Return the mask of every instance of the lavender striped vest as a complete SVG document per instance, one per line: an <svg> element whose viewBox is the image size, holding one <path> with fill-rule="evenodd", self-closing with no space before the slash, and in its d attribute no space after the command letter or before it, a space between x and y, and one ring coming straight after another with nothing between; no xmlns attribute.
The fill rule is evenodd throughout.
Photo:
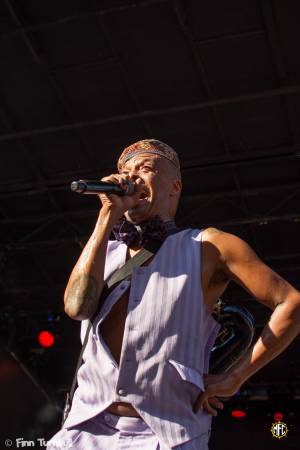
<svg viewBox="0 0 300 450"><path fill-rule="evenodd" d="M135 268L130 282L126 280L119 284L106 299L101 311L95 319L83 357L83 363L78 372L78 386L75 392L71 410L63 428L70 428L102 412L113 402L130 402L155 434L171 448L207 432L211 427L212 416L202 410L194 414L192 407L198 395L204 388L202 374L208 372L210 352L219 330L220 326L208 312L204 302L201 281L201 241L202 229L185 229L175 234L168 236L148 266ZM99 331L99 325L105 318L114 304L130 286L130 292L121 353L119 365L115 360ZM109 241L105 266L105 279L125 263L127 247L122 241ZM81 340L83 340L88 321L84 320L81 324Z"/></svg>

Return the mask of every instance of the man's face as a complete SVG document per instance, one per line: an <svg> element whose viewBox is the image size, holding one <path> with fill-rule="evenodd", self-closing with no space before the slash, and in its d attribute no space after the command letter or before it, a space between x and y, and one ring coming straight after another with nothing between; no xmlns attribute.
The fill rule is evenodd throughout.
<svg viewBox="0 0 300 450"><path fill-rule="evenodd" d="M172 168L173 164L165 158L157 155L144 153L137 155L126 162L121 169L120 173L126 176L128 180L136 181L144 185L143 193L137 206L125 212L126 219L134 223L139 223L149 219L157 214L164 220L172 219L171 206L172 198L170 194L174 191L174 183L176 179L176 169Z"/></svg>

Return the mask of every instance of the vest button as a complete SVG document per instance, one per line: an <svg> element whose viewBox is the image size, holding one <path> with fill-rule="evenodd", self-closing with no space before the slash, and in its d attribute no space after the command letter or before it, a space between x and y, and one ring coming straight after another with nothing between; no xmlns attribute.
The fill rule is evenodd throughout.
<svg viewBox="0 0 300 450"><path fill-rule="evenodd" d="M122 396L126 396L127 395L127 391L125 389L121 388L118 389L118 394Z"/></svg>

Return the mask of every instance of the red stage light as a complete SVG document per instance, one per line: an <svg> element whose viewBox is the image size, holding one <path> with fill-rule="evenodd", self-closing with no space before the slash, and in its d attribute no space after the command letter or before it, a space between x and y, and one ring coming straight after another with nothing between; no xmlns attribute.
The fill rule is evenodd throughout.
<svg viewBox="0 0 300 450"><path fill-rule="evenodd" d="M283 414L280 412L275 412L274 415L274 420L277 421L281 421L283 418Z"/></svg>
<svg viewBox="0 0 300 450"><path fill-rule="evenodd" d="M237 410L232 410L231 412L231 416L238 419L244 418L246 416L246 412L242 410L236 409Z"/></svg>
<svg viewBox="0 0 300 450"><path fill-rule="evenodd" d="M49 347L53 346L55 339L52 333L48 331L43 331L39 333L38 337L38 341L41 346L45 348L49 348Z"/></svg>

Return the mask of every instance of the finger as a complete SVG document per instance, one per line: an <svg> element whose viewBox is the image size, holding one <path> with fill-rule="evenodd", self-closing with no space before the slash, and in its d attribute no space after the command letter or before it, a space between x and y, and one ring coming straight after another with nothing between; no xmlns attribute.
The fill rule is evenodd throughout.
<svg viewBox="0 0 300 450"><path fill-rule="evenodd" d="M108 177L104 177L101 181L105 181L106 182L115 184L121 187L124 192L127 193L128 191L128 187L129 183L133 184L134 183L130 181L126 175L120 174L113 174ZM112 195L117 195L115 194L104 194L109 196ZM135 187L134 186L134 191L136 191ZM113 199L114 197L110 198Z"/></svg>
<svg viewBox="0 0 300 450"><path fill-rule="evenodd" d="M194 404L193 408L193 412L195 413L199 412L197 411L202 408L203 402L205 397L203 396L205 395L204 392L200 394L197 398Z"/></svg>
<svg viewBox="0 0 300 450"><path fill-rule="evenodd" d="M115 177L116 181L122 188L126 188L128 186L129 180L123 175L119 175Z"/></svg>
<svg viewBox="0 0 300 450"><path fill-rule="evenodd" d="M210 414L214 416L217 416L217 410L213 408L209 402L209 399L205 399L204 403L203 404L203 409Z"/></svg>
<svg viewBox="0 0 300 450"><path fill-rule="evenodd" d="M215 407L220 408L218 409L222 409L224 408L224 404L216 397L209 397L209 400L208 398L209 403Z"/></svg>
<svg viewBox="0 0 300 450"><path fill-rule="evenodd" d="M103 177L102 177L100 181L109 182L113 182L118 180L120 175L118 174L111 174L111 175Z"/></svg>
<svg viewBox="0 0 300 450"><path fill-rule="evenodd" d="M128 183L128 181L125 175L119 174L111 174L110 176L104 177L101 180L101 181L122 184Z"/></svg>

